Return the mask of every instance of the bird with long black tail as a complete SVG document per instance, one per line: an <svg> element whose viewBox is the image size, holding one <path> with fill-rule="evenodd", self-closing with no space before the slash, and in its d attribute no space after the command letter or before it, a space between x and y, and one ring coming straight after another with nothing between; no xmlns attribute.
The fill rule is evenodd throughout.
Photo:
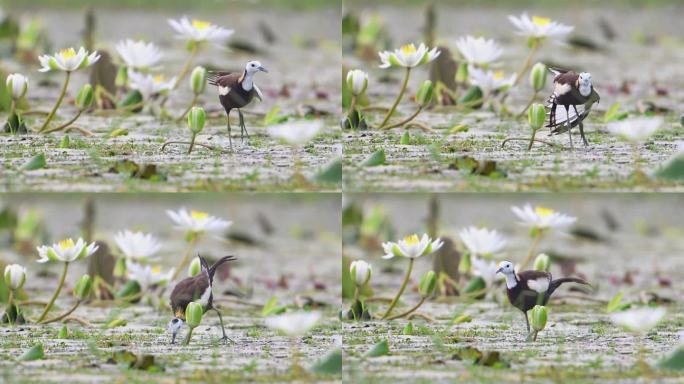
<svg viewBox="0 0 684 384"><path fill-rule="evenodd" d="M572 128L579 125L579 129L581 137L585 146L589 144L584 134L583 120L588 116L593 104L600 102L600 97L593 86L591 74L586 72L578 73L573 71L548 68L554 75L554 90L551 96L547 100L547 107L550 107L549 116L549 123L545 126L551 128L551 135L568 132L571 147L574 148L572 140ZM558 104L564 108L564 110L557 109Z"/></svg>
<svg viewBox="0 0 684 384"><path fill-rule="evenodd" d="M213 286L214 276L218 267L226 262L236 260L235 256L227 256L223 257L210 266L205 259L198 254L201 266L201 272L195 276L189 277L182 280L175 286L171 294L170 299L171 307L175 317L169 322L169 329L173 334L171 344L175 343L176 336L185 321L185 310L189 303L194 302L199 302L203 308L203 313L213 310L216 312L219 318L222 331L222 340L228 340L225 330L221 313L213 305Z"/></svg>
<svg viewBox="0 0 684 384"><path fill-rule="evenodd" d="M230 113L232 109L237 109L239 116L239 122L241 130L241 140L243 140L245 135L249 139L241 108L249 104L255 97L262 101L264 96L261 91L254 81L255 74L259 72L268 72L259 61L251 61L246 64L244 71L231 73L227 72L210 72L208 79L209 84L218 87L219 100L226 112L227 118L227 123L230 148L232 151L232 143L230 119Z"/></svg>
<svg viewBox="0 0 684 384"><path fill-rule="evenodd" d="M527 312L532 309L536 305L546 305L554 291L562 284L571 282L591 286L588 282L580 278L574 277L566 277L553 280L551 273L545 271L531 270L516 273L513 264L508 261L502 261L499 265L496 273L502 273L506 279L506 283L507 295L510 303L515 307L522 311L525 317L528 334L530 331L530 326Z"/></svg>

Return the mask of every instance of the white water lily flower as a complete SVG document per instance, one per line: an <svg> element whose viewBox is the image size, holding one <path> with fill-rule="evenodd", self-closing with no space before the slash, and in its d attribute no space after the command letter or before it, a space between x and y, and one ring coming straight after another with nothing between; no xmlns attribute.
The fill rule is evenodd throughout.
<svg viewBox="0 0 684 384"><path fill-rule="evenodd" d="M21 288L24 284L27 276L27 272L26 268L20 265L16 264L6 265L4 272L4 277L6 285L12 290L16 290Z"/></svg>
<svg viewBox="0 0 684 384"><path fill-rule="evenodd" d="M422 42L417 49L414 44L405 45L400 48L393 51L387 51L379 52L381 63L380 68L388 68L393 66L411 68L431 62L440 55L441 51L436 48L429 50Z"/></svg>
<svg viewBox="0 0 684 384"><path fill-rule="evenodd" d="M166 273L162 273L161 268L158 266L153 267L150 265L142 265L128 260L126 263L127 273L129 278L137 282L140 286L142 291L144 291L151 286L156 285L164 285L171 280L175 271L173 268Z"/></svg>
<svg viewBox="0 0 684 384"><path fill-rule="evenodd" d="M37 262L43 263L50 261L72 262L91 255L99 248L94 242L88 245L81 237L75 242L70 238L59 241L51 246L42 245L37 248L40 258Z"/></svg>
<svg viewBox="0 0 684 384"><path fill-rule="evenodd" d="M162 55L158 47L153 43L147 43L143 41L134 41L128 38L127 40L121 41L116 45L116 49L119 55L128 68L143 69L152 67L161 59Z"/></svg>
<svg viewBox="0 0 684 384"><path fill-rule="evenodd" d="M544 38L548 37L555 38L561 38L573 31L574 27L562 24L545 17L535 16L531 18L524 12L520 17L510 16L508 17L511 22L517 29L517 34L528 37L539 38Z"/></svg>
<svg viewBox="0 0 684 384"><path fill-rule="evenodd" d="M224 44L228 38L232 35L234 31L230 29L227 29L214 25L210 22L197 20L193 19L192 21L185 17L178 20L169 19L168 21L172 28L178 33L177 37L186 40L197 42L209 41L210 42L219 45Z"/></svg>
<svg viewBox="0 0 684 384"><path fill-rule="evenodd" d="M355 96L362 94L366 90L368 83L368 74L365 72L357 69L348 71L346 79L347 85L348 87Z"/></svg>
<svg viewBox="0 0 684 384"><path fill-rule="evenodd" d="M150 234L145 234L141 232L134 232L127 230L118 233L113 237L118 247L127 259L131 259L147 261L149 259L161 248L161 243Z"/></svg>
<svg viewBox="0 0 684 384"><path fill-rule="evenodd" d="M72 48L66 48L52 55L43 55L39 56L39 60L42 67L38 70L41 72L46 72L52 70L59 70L69 72L85 68L93 64L99 60L100 56L96 51L89 54L82 46L77 52Z"/></svg>
<svg viewBox="0 0 684 384"><path fill-rule="evenodd" d="M438 238L433 241L426 233L420 239L416 233L396 242L387 242L382 244L385 254L382 258L385 259L390 259L396 256L399 256L411 258L416 258L430 254L440 249L443 244L443 242Z"/></svg>
<svg viewBox="0 0 684 384"><path fill-rule="evenodd" d="M505 87L509 87L513 85L517 76L514 74L507 78L504 75L502 71L483 70L476 67L470 66L468 72L470 84L479 87L485 96L493 92L500 90Z"/></svg>
<svg viewBox="0 0 684 384"><path fill-rule="evenodd" d="M571 225L576 221L576 217L569 216L562 213L557 212L552 209L538 206L534 208L529 204L527 204L522 208L513 206L511 209L516 216L522 221L519 223L530 228L542 229L546 229L550 228L555 229L559 229L567 227Z"/></svg>
<svg viewBox="0 0 684 384"><path fill-rule="evenodd" d="M322 128L322 122L318 120L313 120L311 121L300 121L292 123L285 123L268 127L267 130L268 134L273 137L287 142L288 144L301 145L305 144L315 137L319 133Z"/></svg>
<svg viewBox="0 0 684 384"><path fill-rule="evenodd" d="M6 86L8 91L13 99L17 100L24 96L28 89L28 79L23 75L19 73L15 73L7 76L6 81Z"/></svg>
<svg viewBox="0 0 684 384"><path fill-rule="evenodd" d="M205 212L193 210L188 212L185 208L181 208L178 212L167 210L168 215L176 225L176 228L182 230L191 232L197 234L208 232L211 233L221 233L227 229L233 222L228 221L212 216Z"/></svg>
<svg viewBox="0 0 684 384"><path fill-rule="evenodd" d="M548 289L550 283L549 279L544 277L541 277L536 279L527 281L527 286L531 289L535 291L540 294L546 292Z"/></svg>
<svg viewBox="0 0 684 384"><path fill-rule="evenodd" d="M352 279L357 286L361 287L367 283L370 279L372 275L372 268L371 264L365 261L361 260L356 260L351 263L350 268L350 274Z"/></svg>
<svg viewBox="0 0 684 384"><path fill-rule="evenodd" d="M468 64L481 66L490 64L496 61L502 54L503 50L494 39L486 39L483 37L476 38L472 36L468 35L457 40L456 45L459 51Z"/></svg>
<svg viewBox="0 0 684 384"><path fill-rule="evenodd" d="M143 74L135 71L129 70L128 72L129 80L129 84L131 88L139 91L145 100L153 95L172 89L172 88L176 81L176 76L167 82L162 75Z"/></svg>
<svg viewBox="0 0 684 384"><path fill-rule="evenodd" d="M498 266L496 262L494 261L476 257L471 257L471 263L473 270L474 275L481 277L484 281L487 288L491 287L497 278L503 278L503 275L497 275Z"/></svg>
<svg viewBox="0 0 684 384"><path fill-rule="evenodd" d="M289 336L302 336L317 324L321 317L321 313L312 311L312 312L301 311L299 312L289 312L276 316L270 317L265 320L265 325L270 328L281 332Z"/></svg>
<svg viewBox="0 0 684 384"><path fill-rule="evenodd" d="M610 123L607 128L610 133L624 140L634 143L642 142L659 130L665 121L659 116L657 117L636 117Z"/></svg>
<svg viewBox="0 0 684 384"><path fill-rule="evenodd" d="M638 333L644 333L652 329L659 323L666 313L666 310L662 308L657 308L641 307L643 308L632 309L615 313L611 315L611 321L616 324L625 328L630 331Z"/></svg>
<svg viewBox="0 0 684 384"><path fill-rule="evenodd" d="M483 256L490 257L502 250L506 243L506 239L495 230L489 230L486 228L479 228L472 226L459 231L459 237L472 256Z"/></svg>

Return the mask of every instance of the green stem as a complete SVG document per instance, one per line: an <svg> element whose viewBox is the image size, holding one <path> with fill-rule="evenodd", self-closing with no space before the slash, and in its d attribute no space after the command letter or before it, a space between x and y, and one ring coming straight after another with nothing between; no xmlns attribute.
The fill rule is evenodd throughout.
<svg viewBox="0 0 684 384"><path fill-rule="evenodd" d="M50 301L45 308L38 320L37 323L41 323L45 318L52 307L62 288L67 274L69 262L64 262L64 268L57 287L53 296Z"/></svg>
<svg viewBox="0 0 684 384"><path fill-rule="evenodd" d="M516 86L519 82L520 80L529 68L531 65L533 57L537 50L539 46L539 44L537 40L535 40L531 48L524 65L516 75L516 79L514 81L513 86Z"/></svg>
<svg viewBox="0 0 684 384"><path fill-rule="evenodd" d="M48 115L45 121L41 127L37 132L42 133L46 129L50 121L51 121L60 105L66 93L70 78L71 72L67 70L65 80L59 96L57 101L50 113Z"/></svg>
<svg viewBox="0 0 684 384"><path fill-rule="evenodd" d="M540 242L542 238L542 233L540 229L539 232L536 234L531 246L526 257L523 261L520 268L521 270L525 268L530 261L531 261L536 249Z"/></svg>
<svg viewBox="0 0 684 384"><path fill-rule="evenodd" d="M411 69L410 67L407 67L404 79L401 88L400 92L395 101L383 120L380 126L381 129L385 127L385 126L395 111L403 96L407 87L410 75Z"/></svg>
<svg viewBox="0 0 684 384"><path fill-rule="evenodd" d="M392 125L391 125L384 128L382 129L387 130L394 128L400 127L410 122L422 111L423 107L424 106L420 106L414 113L404 120Z"/></svg>
<svg viewBox="0 0 684 384"><path fill-rule="evenodd" d="M8 321L11 327L12 326L13 326L12 318L11 317L12 309L14 298L14 292L11 288L9 291L8 299L8 303L6 313ZM16 309L15 308L14 313L18 315L18 310Z"/></svg>
<svg viewBox="0 0 684 384"><path fill-rule="evenodd" d="M395 319L404 317L409 315L414 312L425 302L426 298L427 297L422 297L420 301L413 307L407 311L403 313L390 317L386 320L393 320Z"/></svg>
<svg viewBox="0 0 684 384"><path fill-rule="evenodd" d="M533 129L529 144L527 149L528 151L531 150L532 147L534 142L537 130Z"/></svg>
<svg viewBox="0 0 684 384"><path fill-rule="evenodd" d="M79 118L83 111L84 110L79 110L77 114L70 120L63 124L53 128L47 129L42 133L49 133L58 131L62 130L66 128L72 124Z"/></svg>
<svg viewBox="0 0 684 384"><path fill-rule="evenodd" d="M407 270L403 281L399 291L398 290L397 294L390 304L390 306L382 317L383 320L388 318L392 311L396 305L400 297L403 293L408 283L412 270L414 262L414 258L409 258L409 265Z"/></svg>
<svg viewBox="0 0 684 384"><path fill-rule="evenodd" d="M193 150L196 137L196 133L193 132L191 136L191 139L189 147L187 154L191 154L192 150Z"/></svg>
<svg viewBox="0 0 684 384"><path fill-rule="evenodd" d="M188 333L184 342L185 345L188 345L190 341L194 328L189 328L189 329Z"/></svg>
<svg viewBox="0 0 684 384"><path fill-rule="evenodd" d="M353 113L356 107L357 102L357 98L356 96L352 94L351 99L350 105L349 108L349 114Z"/></svg>
<svg viewBox="0 0 684 384"><path fill-rule="evenodd" d="M187 61L185 62L184 66L178 76L177 79L172 88L173 91L178 87L180 83L185 77L190 69L191 65L195 58L198 53L198 48L200 43L194 42L192 46L191 52L189 57Z"/></svg>
<svg viewBox="0 0 684 384"><path fill-rule="evenodd" d="M180 122L189 112L192 108L197 102L199 98L199 94L195 94L191 102L181 115L175 120L178 122Z"/></svg>
<svg viewBox="0 0 684 384"><path fill-rule="evenodd" d="M54 318L42 321L40 324L46 324L59 321L65 318L75 311L80 304L82 300L77 300L77 301L73 307L66 312L61 315Z"/></svg>
<svg viewBox="0 0 684 384"><path fill-rule="evenodd" d="M198 236L197 234L194 234L189 242L188 246L180 263L175 271L173 276L171 280L175 280L178 276L181 270L183 270L188 262L193 249L196 244Z"/></svg>

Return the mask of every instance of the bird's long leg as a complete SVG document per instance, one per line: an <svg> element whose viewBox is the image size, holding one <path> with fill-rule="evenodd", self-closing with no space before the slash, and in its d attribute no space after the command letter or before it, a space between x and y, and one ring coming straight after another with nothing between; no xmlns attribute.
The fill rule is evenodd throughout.
<svg viewBox="0 0 684 384"><path fill-rule="evenodd" d="M176 331L172 333L172 339L171 344L175 344L175 340L177 336L177 331Z"/></svg>
<svg viewBox="0 0 684 384"><path fill-rule="evenodd" d="M581 119L576 107L576 106L573 105L573 107L577 116L577 118L579 122L579 129L584 145L587 146L588 144L588 142L584 134L583 127L583 118Z"/></svg>
<svg viewBox="0 0 684 384"><path fill-rule="evenodd" d="M231 153L233 149L232 144L231 128L230 121L230 116L229 118L230 111L228 111L227 114L227 122L228 134L230 147Z"/></svg>
<svg viewBox="0 0 684 384"><path fill-rule="evenodd" d="M549 125L551 130L553 130L553 128L556 124L556 111L557 105L554 101L551 108Z"/></svg>
<svg viewBox="0 0 684 384"><path fill-rule="evenodd" d="M243 132L249 141L249 134L248 134L244 120L244 117L240 109L238 109L239 117L241 128L241 142L243 139Z"/></svg>
<svg viewBox="0 0 684 384"><path fill-rule="evenodd" d="M216 308L212 308L217 314L219 318L222 331L222 340L228 340L234 343L234 342L232 339L228 338L226 334L222 317L221 313Z"/></svg>
<svg viewBox="0 0 684 384"><path fill-rule="evenodd" d="M574 149L574 145L573 145L571 129L569 114L569 106L567 105L565 105L566 115L566 126L568 130L569 139L570 143L571 149Z"/></svg>
<svg viewBox="0 0 684 384"><path fill-rule="evenodd" d="M530 331L530 327L528 317L526 312L523 312L525 318L527 329L528 335Z"/></svg>

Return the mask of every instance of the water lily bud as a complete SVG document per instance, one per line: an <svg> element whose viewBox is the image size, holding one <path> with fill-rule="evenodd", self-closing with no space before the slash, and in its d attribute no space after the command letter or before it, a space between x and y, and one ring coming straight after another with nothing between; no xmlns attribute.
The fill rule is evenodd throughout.
<svg viewBox="0 0 684 384"><path fill-rule="evenodd" d="M362 260L358 260L351 263L350 270L351 277L353 282L359 287L363 286L370 280L372 273L372 268L370 264Z"/></svg>
<svg viewBox="0 0 684 384"><path fill-rule="evenodd" d="M75 101L76 107L80 110L85 110L91 106L94 99L93 87L89 84L84 84L79 91L76 97Z"/></svg>
<svg viewBox="0 0 684 384"><path fill-rule="evenodd" d="M12 290L16 290L21 288L24 284L27 276L26 268L20 265L16 264L12 264L6 266L4 273L5 282L8 287Z"/></svg>
<svg viewBox="0 0 684 384"><path fill-rule="evenodd" d="M546 112L544 106L541 104L535 103L529 108L528 113L528 121L533 131L540 129L543 125L546 117Z"/></svg>
<svg viewBox="0 0 684 384"><path fill-rule="evenodd" d="M415 101L421 106L425 106L431 102L433 94L433 84L430 80L426 80L421 86L418 91L416 95Z"/></svg>
<svg viewBox="0 0 684 384"><path fill-rule="evenodd" d="M200 107L193 107L188 114L188 126L191 131L196 134L202 131L205 123L206 115L204 109Z"/></svg>
<svg viewBox="0 0 684 384"><path fill-rule="evenodd" d="M190 265L188 269L188 275L189 277L193 277L197 275L201 272L201 263L199 259L200 258L195 258L190 264Z"/></svg>
<svg viewBox="0 0 684 384"><path fill-rule="evenodd" d="M201 304L197 302L192 302L187 305L185 313L186 317L186 323L190 328L194 328L198 326L201 322L203 313L203 309Z"/></svg>
<svg viewBox="0 0 684 384"><path fill-rule="evenodd" d="M86 274L82 276L77 282L74 289L74 296L79 300L85 300L90 294L92 290L92 280L90 276Z"/></svg>
<svg viewBox="0 0 684 384"><path fill-rule="evenodd" d="M535 270L544 271L548 271L548 270L550 266L550 261L549 256L543 253L540 253L535 259L534 264L534 268Z"/></svg>
<svg viewBox="0 0 684 384"><path fill-rule="evenodd" d="M362 94L367 89L368 81L368 74L360 70L359 69L348 71L346 79L348 87L355 96Z"/></svg>
<svg viewBox="0 0 684 384"><path fill-rule="evenodd" d="M530 73L530 83L532 87L536 92L541 91L544 87L546 83L547 73L547 66L540 62L534 65Z"/></svg>
<svg viewBox="0 0 684 384"><path fill-rule="evenodd" d="M195 95L198 95L204 92L206 86L207 78L207 71L203 66L198 66L193 69L190 78L190 85L192 90Z"/></svg>
<svg viewBox="0 0 684 384"><path fill-rule="evenodd" d="M13 99L17 100L24 96L28 89L28 80L24 75L17 73L7 75L6 82L7 89Z"/></svg>
<svg viewBox="0 0 684 384"><path fill-rule="evenodd" d="M544 329L547 321L548 313L548 309L544 306L537 305L530 311L531 317L531 324L533 329L538 332Z"/></svg>
<svg viewBox="0 0 684 384"><path fill-rule="evenodd" d="M436 286L437 279L434 271L429 271L423 275L419 284L419 291L422 297L428 297L433 293Z"/></svg>
<svg viewBox="0 0 684 384"><path fill-rule="evenodd" d="M457 83L466 83L468 79L468 64L465 62L463 62L459 64L456 75L455 79Z"/></svg>
<svg viewBox="0 0 684 384"><path fill-rule="evenodd" d="M125 277L127 268L126 267L126 259L124 258L118 258L114 267L113 273L114 277L121 278Z"/></svg>
<svg viewBox="0 0 684 384"><path fill-rule="evenodd" d="M120 67L119 67L115 80L115 86L119 88L122 87L126 86L126 85L128 81L128 68L124 66Z"/></svg>

